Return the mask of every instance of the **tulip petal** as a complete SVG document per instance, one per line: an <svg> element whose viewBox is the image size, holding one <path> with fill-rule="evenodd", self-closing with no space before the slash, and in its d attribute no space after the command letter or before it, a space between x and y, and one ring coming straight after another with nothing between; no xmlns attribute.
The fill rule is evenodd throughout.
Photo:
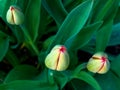
<svg viewBox="0 0 120 90"><path fill-rule="evenodd" d="M102 74L106 73L109 69L110 68L110 64L109 61L106 61L104 64L103 68L99 71L97 72L101 74Z"/></svg>
<svg viewBox="0 0 120 90"><path fill-rule="evenodd" d="M69 64L69 57L67 52L63 52L65 53L61 52L60 54L59 63L57 69L58 71L62 71L66 69L67 69L67 68Z"/></svg>
<svg viewBox="0 0 120 90"><path fill-rule="evenodd" d="M6 16L7 22L11 24L14 24L12 13L10 9L9 9Z"/></svg>
<svg viewBox="0 0 120 90"><path fill-rule="evenodd" d="M45 64L47 68L48 67L50 69L60 71L66 70L69 65L69 56L67 52L65 47L61 45L56 45L47 56L45 60Z"/></svg>
<svg viewBox="0 0 120 90"><path fill-rule="evenodd" d="M107 58L107 55L106 54L102 52L97 52L99 53L95 53L92 57L93 58L90 58L89 62L88 60L87 68L88 70L94 73L104 74L105 73L109 70L110 66L110 64Z"/></svg>
<svg viewBox="0 0 120 90"><path fill-rule="evenodd" d="M87 65L87 69L92 72L97 73L101 66L102 65L100 60L96 60L90 59Z"/></svg>
<svg viewBox="0 0 120 90"><path fill-rule="evenodd" d="M7 12L6 17L7 21L9 24L18 25L22 24L24 20L24 15L18 7L14 6L10 6L9 10Z"/></svg>
<svg viewBox="0 0 120 90"><path fill-rule="evenodd" d="M45 65L49 68L53 70L56 70L57 65L56 67L57 63L57 59L59 54L58 50L56 50L51 52L47 55L47 56L45 60Z"/></svg>

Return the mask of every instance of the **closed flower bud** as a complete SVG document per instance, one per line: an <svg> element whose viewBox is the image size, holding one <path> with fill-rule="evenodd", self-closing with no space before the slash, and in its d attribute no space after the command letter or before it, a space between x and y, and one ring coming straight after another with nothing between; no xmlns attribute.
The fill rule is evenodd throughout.
<svg viewBox="0 0 120 90"><path fill-rule="evenodd" d="M19 8L15 6L10 6L9 10L7 12L6 17L7 21L9 24L18 25L22 24L24 20L24 15L21 11L20 8Z"/></svg>
<svg viewBox="0 0 120 90"><path fill-rule="evenodd" d="M50 69L60 71L66 70L69 65L69 56L67 51L65 47L65 46L60 45L56 45L47 56L45 60L45 64L47 68L48 67Z"/></svg>
<svg viewBox="0 0 120 90"><path fill-rule="evenodd" d="M94 73L104 74L105 73L109 70L110 66L110 64L107 58L107 55L106 54L102 52L99 52L95 54L91 57L93 58L90 58L89 62L88 60L87 68L88 70Z"/></svg>

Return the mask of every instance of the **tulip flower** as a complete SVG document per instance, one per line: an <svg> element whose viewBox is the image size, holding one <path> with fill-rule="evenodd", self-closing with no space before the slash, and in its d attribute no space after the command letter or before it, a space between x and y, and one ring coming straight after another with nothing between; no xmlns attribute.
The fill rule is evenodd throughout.
<svg viewBox="0 0 120 90"><path fill-rule="evenodd" d="M15 6L10 6L9 10L7 12L6 17L7 21L9 24L18 25L22 24L24 20L24 15L21 11L19 7Z"/></svg>
<svg viewBox="0 0 120 90"><path fill-rule="evenodd" d="M45 64L47 68L48 67L50 69L60 71L66 70L69 65L69 56L67 51L65 47L65 46L60 45L56 45L47 56L45 60Z"/></svg>
<svg viewBox="0 0 120 90"><path fill-rule="evenodd" d="M91 57L93 58L90 58L89 62L88 60L87 68L88 70L94 73L104 74L105 73L109 70L110 66L110 64L107 58L107 55L106 54L102 52L99 52L95 54Z"/></svg>

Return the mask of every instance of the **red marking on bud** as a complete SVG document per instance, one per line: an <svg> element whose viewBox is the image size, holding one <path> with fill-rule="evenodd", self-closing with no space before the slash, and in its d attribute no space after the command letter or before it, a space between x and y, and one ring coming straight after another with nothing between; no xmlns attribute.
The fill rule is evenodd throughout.
<svg viewBox="0 0 120 90"><path fill-rule="evenodd" d="M106 57L102 57L101 56L102 62L105 62L106 61Z"/></svg>
<svg viewBox="0 0 120 90"><path fill-rule="evenodd" d="M60 50L57 60L56 69L57 70L60 59L61 52L63 52L63 54L66 50L66 49L63 45L62 47L61 45Z"/></svg>
<svg viewBox="0 0 120 90"><path fill-rule="evenodd" d="M65 52L66 50L67 49L63 46L61 46L60 50L61 52Z"/></svg>
<svg viewBox="0 0 120 90"><path fill-rule="evenodd" d="M14 10L14 7L11 6L10 9L11 11Z"/></svg>
<svg viewBox="0 0 120 90"><path fill-rule="evenodd" d="M99 70L98 71L98 72L101 71L104 66L106 62L106 57L101 57L102 63L102 64Z"/></svg>

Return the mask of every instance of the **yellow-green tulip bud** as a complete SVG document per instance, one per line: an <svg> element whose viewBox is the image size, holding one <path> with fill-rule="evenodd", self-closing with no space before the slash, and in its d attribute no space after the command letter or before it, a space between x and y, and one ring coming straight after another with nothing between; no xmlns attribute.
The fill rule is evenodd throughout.
<svg viewBox="0 0 120 90"><path fill-rule="evenodd" d="M91 57L93 58L90 58L87 65L87 69L92 72L95 73L103 74L107 72L109 70L110 66L110 64L107 58L107 55L106 54L102 52L99 52L95 54Z"/></svg>
<svg viewBox="0 0 120 90"><path fill-rule="evenodd" d="M10 6L9 10L7 12L6 17L7 21L9 24L18 25L22 24L24 20L24 15L21 11L19 7L15 6Z"/></svg>
<svg viewBox="0 0 120 90"><path fill-rule="evenodd" d="M45 64L47 68L48 67L50 69L60 71L66 70L69 65L69 56L67 51L65 47L65 46L60 45L56 45L47 56L45 60Z"/></svg>

